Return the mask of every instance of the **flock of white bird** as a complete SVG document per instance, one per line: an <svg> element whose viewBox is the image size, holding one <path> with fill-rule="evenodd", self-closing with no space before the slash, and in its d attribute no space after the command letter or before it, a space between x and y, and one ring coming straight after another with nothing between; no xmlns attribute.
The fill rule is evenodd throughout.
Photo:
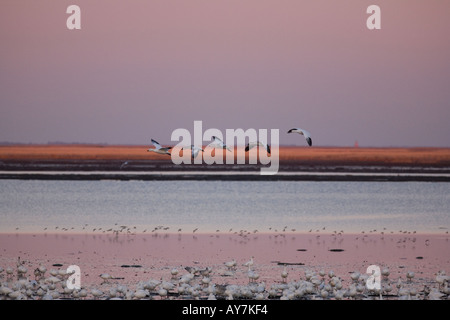
<svg viewBox="0 0 450 320"><path fill-rule="evenodd" d="M151 139L154 148L150 148L146 151L161 154L171 155L170 151L173 147L162 147L162 145L155 140ZM259 141L251 141L246 145L245 150L247 152L255 147L260 147L264 148L269 155L271 152L270 145L269 145L258 140ZM206 147L222 149L225 149L231 152L231 150L222 140L215 136L213 136L213 141ZM312 141L311 134L306 130L299 128L293 128L286 133L297 133L304 136L309 146L312 146ZM184 146L181 150L187 149L191 149L191 154L192 158L196 158L201 150L203 153L205 149L192 145L190 146Z"/></svg>
<svg viewBox="0 0 450 320"><path fill-rule="evenodd" d="M68 288L67 281L70 275L63 269L52 269L48 271L44 265L38 266L30 275L24 261L18 260L16 269L9 267L6 270L0 267L0 300L20 300L24 299L39 300L68 299L85 299L144 300L157 299L214 300L230 300L239 299L266 300L271 299L294 300L333 299L333 300L388 299L415 300L450 300L450 289L448 285L450 278L443 270L436 273L435 282L427 281L426 284L414 283L415 272L408 271L405 278L389 279L390 273L389 268L384 268L381 272L381 288L369 290L366 284L369 275L352 272L350 283L344 288L344 281L331 270L327 272L323 270L318 271L306 270L303 277L288 282L288 277L295 278L291 274L286 265L280 267L280 277L269 286L263 281L258 281L260 277L256 270L253 256L249 261L241 265L234 259L223 264L225 272L218 273L209 267L202 269L195 267L186 267L183 273L176 268L172 268L167 276L167 280L159 279L153 279L138 282L133 289L106 273L99 274L103 282L99 285L88 288L72 289ZM213 277L230 277L239 272L247 272L248 284L217 284L213 282Z"/></svg>

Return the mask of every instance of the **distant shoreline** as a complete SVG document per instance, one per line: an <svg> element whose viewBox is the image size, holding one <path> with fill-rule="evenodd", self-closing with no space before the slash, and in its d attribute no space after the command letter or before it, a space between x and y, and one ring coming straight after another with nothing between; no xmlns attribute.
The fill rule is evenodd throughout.
<svg viewBox="0 0 450 320"><path fill-rule="evenodd" d="M351 165L360 164L409 165L450 166L450 148L425 147L407 148L394 147L390 148L364 147L333 147L279 146L279 161L288 163L299 161L309 164L318 164L334 163ZM86 160L152 160L164 162L170 161L170 156L146 152L150 146L129 145L69 145L0 145L0 161L15 161ZM238 153L236 146L234 154Z"/></svg>
<svg viewBox="0 0 450 320"><path fill-rule="evenodd" d="M44 179L77 180L115 179L124 180L173 180L177 179L194 180L256 180L319 181L450 181L450 148L363 148L341 147L279 147L279 173L271 176L262 176L258 174L263 166L259 164L254 165L248 164L248 152L244 164L237 164L237 160L232 164L187 164L175 165L167 155L160 155L148 152L146 146L59 145L1 145L0 150L0 179Z"/></svg>

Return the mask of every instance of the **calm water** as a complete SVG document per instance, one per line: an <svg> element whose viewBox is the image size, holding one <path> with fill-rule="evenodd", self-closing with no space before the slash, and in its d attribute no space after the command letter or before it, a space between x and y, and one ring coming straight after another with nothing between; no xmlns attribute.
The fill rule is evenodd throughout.
<svg viewBox="0 0 450 320"><path fill-rule="evenodd" d="M169 231L177 232L180 227L185 233L199 227L198 232L238 230L244 229L252 231L256 229L260 231L281 230L287 225L287 230L306 231L325 228L330 232L335 231L355 232L386 229L386 232L404 230L422 232L445 232L450 226L450 183L412 182L303 182L281 181L266 182L256 181L118 181L54 181L32 180L0 180L0 232L15 231L42 231L46 226L48 231L54 231L56 226L78 232L87 224L85 231L90 231L94 228L116 228L121 225L126 225L139 232L145 229L149 232L156 226L170 227Z"/></svg>

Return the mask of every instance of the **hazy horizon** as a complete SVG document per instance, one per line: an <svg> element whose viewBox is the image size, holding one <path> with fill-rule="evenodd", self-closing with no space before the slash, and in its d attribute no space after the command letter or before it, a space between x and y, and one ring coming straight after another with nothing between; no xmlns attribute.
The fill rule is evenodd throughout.
<svg viewBox="0 0 450 320"><path fill-rule="evenodd" d="M14 146L50 146L91 146L120 147L136 147L153 148L154 146L150 143L119 143L97 142L63 142L59 141L39 142L34 143L28 142L14 142L0 141L0 146L6 147L9 146L13 147ZM354 148L379 149L450 149L450 147L442 146L375 146L367 145L363 146L359 145L329 145L311 146L318 148L344 148L352 149ZM279 148L303 148L307 149L312 147L299 143L294 143L292 144L280 144ZM169 142L167 143L162 143L163 146L174 146L179 142ZM205 141L201 146L207 146L209 142ZM246 145L236 144L235 142L235 147L239 146L243 147Z"/></svg>
<svg viewBox="0 0 450 320"><path fill-rule="evenodd" d="M149 145L151 137L163 144L174 144L170 139L173 130L180 128L193 130L194 120L203 120L203 129L280 129L280 146L305 146L304 138L296 134L284 134L291 128L298 127L311 131L314 147L352 147L356 140L360 147L450 147L450 39L448 35L450 28L450 2L435 0L340 0L217 0L159 0L37 1L3 0L0 7L0 143L45 144L49 142L121 145ZM81 8L81 30L68 30L66 8L73 3ZM373 3L381 8L381 30L368 30L366 8Z"/></svg>

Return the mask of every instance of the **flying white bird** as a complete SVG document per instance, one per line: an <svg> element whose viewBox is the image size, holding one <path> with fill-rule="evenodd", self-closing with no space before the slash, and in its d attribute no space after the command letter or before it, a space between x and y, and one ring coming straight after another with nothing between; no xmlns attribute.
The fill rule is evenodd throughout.
<svg viewBox="0 0 450 320"><path fill-rule="evenodd" d="M207 146L218 148L226 149L231 152L231 151L222 140L215 136L212 136L212 137L214 141Z"/></svg>
<svg viewBox="0 0 450 320"><path fill-rule="evenodd" d="M121 164L120 169L121 169L130 163L128 162L130 161L125 161L125 162Z"/></svg>
<svg viewBox="0 0 450 320"><path fill-rule="evenodd" d="M292 128L294 129L290 129L287 133L297 133L303 135L304 135L305 138L309 146L313 145L312 144L311 134L307 131L299 128Z"/></svg>
<svg viewBox="0 0 450 320"><path fill-rule="evenodd" d="M153 139L151 139L152 144L156 147L154 148L150 148L146 151L150 152L154 152L160 154L166 154L171 155L169 151L172 147L162 147L158 142Z"/></svg>
<svg viewBox="0 0 450 320"><path fill-rule="evenodd" d="M191 149L191 154L192 158L196 158L200 151L204 152L205 151L201 148L197 147L193 145L189 146L187 146L182 148L182 150L187 149Z"/></svg>
<svg viewBox="0 0 450 320"><path fill-rule="evenodd" d="M267 150L267 153L270 154L271 152L270 150L270 146L259 141L255 141L257 142L252 142L248 143L245 149L245 151L248 151L254 147L260 146Z"/></svg>

